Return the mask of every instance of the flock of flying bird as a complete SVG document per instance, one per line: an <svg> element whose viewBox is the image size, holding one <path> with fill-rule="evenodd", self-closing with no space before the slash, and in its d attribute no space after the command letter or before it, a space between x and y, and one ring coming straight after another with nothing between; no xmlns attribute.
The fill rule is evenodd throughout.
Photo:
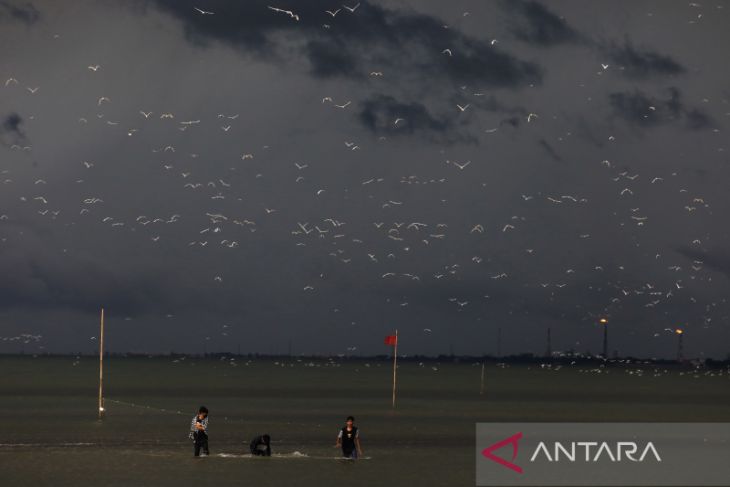
<svg viewBox="0 0 730 487"><path fill-rule="evenodd" d="M396 310L405 310L397 319L407 321L407 307L419 306L420 291L413 292L415 303L409 299L410 290L449 281L463 291L449 291L446 285L442 301L456 313L481 305L476 314L492 305L491 296L503 281L513 281L512 289L529 289L534 298L564 308L580 304L569 301L581 293L560 298L563 289L572 285L593 288L609 288L603 307L582 311L588 320L637 305L646 309L657 308L679 296L697 305L694 295L684 295L689 284L712 281L699 258L690 263L680 256L666 256L657 251L651 264L657 269L656 282L652 279L607 282L602 273L624 271L624 267L602 262L568 267L528 283L521 274L520 263L534 270L550 258L533 238L515 238L514 246L529 240L535 244L519 249L510 258L491 257L487 238L505 238L529 229L530 222L560 208L590 207L590 197L578 194L559 194L548 191L516 195L511 204L515 214L496 221L486 206L464 226L460 214L454 221L431 221L427 212L420 221L392 215L414 214L406 195L414 188L449 187L456 194L485 188L477 182L479 162L446 159L441 177L423 177L412 173L398 177L372 175L353 184L344 192L361 193L366 199L377 200L378 215L340 218L343 190L339 189L331 201L332 214L291 220L287 230L293 249L316 248L305 255L319 258L324 271L300 285L304 298L314 292L337 293L326 282L330 274L367 273L387 287L393 292L385 301ZM87 185L101 162L87 159L77 162L83 175L76 180L79 197L75 207L61 207L45 191L51 177L26 177L10 163L1 168L1 186L25 184L19 200L38 217L79 226L81 219L92 219L106 229L134 232L134 238L144 237L152 245L177 245L164 227L188 226L179 232L191 235L183 245L196 249L218 249L246 253L247 240L275 230L261 220L302 213L288 206L296 203L280 197L276 205L252 205L242 196L240 172L215 173L211 168L194 169L197 158L205 159L206 148L184 154L177 143L163 142L147 150L158 161L160 174L176 191L195 192L201 205L198 216L184 211L158 215L154 209L129 219L121 201L110 201L102 190ZM213 127L222 135L235 134L240 113L218 113L214 121L204 116L179 121L175 112L138 108L129 113L117 110L121 118L112 120L102 112L115 103L115 96L95 96L96 113L77 116L79 131L90 125L106 125L116 138L131 138L147 130L167 130L168 140L176 133L184 139L203 127ZM666 185L673 179L671 190L677 197L673 204L684 211L683 219L711 211L710 202L679 183L676 172L647 175L625 169L625 165L597 156L594 171L605 171L605 183L617 185L615 201L631 199L650 188ZM314 166L327 167L328 161L276 161L266 155L273 147L266 145L255 150L241 149L235 164L253 168L247 184L266 179L267 169L258 169L257 160L288 166L294 184L303 185L313 179L308 176ZM651 225L650 218L638 205L619 218L618 227L640 229ZM709 325L718 302L700 303L698 327ZM1 244L8 239L7 225L24 219L7 211L0 214ZM217 286L235 273L222 258L220 268L208 277ZM354 101L321 97L322 109L348 110ZM334 190L331 183L312 186L311 199L327 199ZM639 332L648 337L660 337L667 318L659 315L652 329ZM362 141L342 140L343 154L368 150ZM480 275L486 291L481 290L479 280L466 293L458 283ZM344 9L355 15L360 3L323 12L334 19ZM18 140L9 149L32 155L32 145ZM38 342L40 336L28 333L1 340ZM268 10L300 21L298 13L269 5ZM701 236L693 236L684 245L703 251ZM529 111L523 121L539 125L544 118ZM85 68L91 77L105 68L93 62ZM22 87L14 76L3 83L8 90ZM38 96L40 86L25 86L26 96ZM458 103L458 114L476 109L469 103ZM591 240L590 230L565 239ZM393 126L409 122L405 114L394 119ZM446 46L440 54L451 57L459 55ZM195 6L194 10L202 16L217 14ZM348 314L337 305L330 308L330 313ZM437 328L431 324L420 332L429 335ZM384 77L383 71L372 70L369 76ZM281 234L260 236L280 241ZM440 200L443 207L448 207L451 197ZM500 128L487 128L486 134L495 134ZM103 231L97 226L88 225L88 231ZM387 137L378 137L378 143L388 144ZM196 219L207 223L192 228ZM428 262L429 251L439 256ZM615 143L616 137L608 134L605 139ZM382 189L395 182L397 189ZM523 304L514 303L515 314ZM448 331L448 323L436 331ZM325 261L342 266L340 271ZM601 64L603 72L609 69L609 64ZM475 255L458 254L462 249ZM28 139L33 138L32 124ZM348 346L348 353L358 349Z"/></svg>

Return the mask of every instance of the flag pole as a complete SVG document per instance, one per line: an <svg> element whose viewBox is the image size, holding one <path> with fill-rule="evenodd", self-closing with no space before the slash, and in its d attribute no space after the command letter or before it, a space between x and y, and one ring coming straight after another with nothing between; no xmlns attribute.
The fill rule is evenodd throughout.
<svg viewBox="0 0 730 487"><path fill-rule="evenodd" d="M99 385L98 408L98 419L102 420L104 416L103 387L103 362L104 340L104 310L105 309L101 308L100 327L100 338L99 342L100 346L99 351Z"/></svg>
<svg viewBox="0 0 730 487"><path fill-rule="evenodd" d="M398 330L396 328L395 333L395 340L393 362L393 379L392 402L392 407L395 408L396 394L396 381L397 359L398 333Z"/></svg>

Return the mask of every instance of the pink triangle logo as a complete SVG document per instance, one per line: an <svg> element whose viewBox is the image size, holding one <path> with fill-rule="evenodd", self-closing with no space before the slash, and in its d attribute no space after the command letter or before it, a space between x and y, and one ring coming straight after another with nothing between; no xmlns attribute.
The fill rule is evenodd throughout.
<svg viewBox="0 0 730 487"><path fill-rule="evenodd" d="M482 451L483 456L499 464L516 472L522 474L524 469L513 463L518 453L518 443L523 435L521 431L519 433L493 444ZM499 449L509 444L512 444L513 452L511 461L506 460L493 454L494 451Z"/></svg>

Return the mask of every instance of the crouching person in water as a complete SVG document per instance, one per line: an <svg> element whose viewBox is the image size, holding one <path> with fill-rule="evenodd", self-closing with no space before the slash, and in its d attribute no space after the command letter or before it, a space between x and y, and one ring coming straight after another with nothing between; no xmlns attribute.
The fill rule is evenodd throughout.
<svg viewBox="0 0 730 487"><path fill-rule="evenodd" d="M270 437L267 433L256 437L251 441L250 446L250 450L252 455L259 456L271 456Z"/></svg>
<svg viewBox="0 0 730 487"><path fill-rule="evenodd" d="M360 442L358 428L354 426L354 416L348 416L344 427L339 432L336 443L336 447L342 447L343 458L356 459L363 454Z"/></svg>
<svg viewBox="0 0 730 487"><path fill-rule="evenodd" d="M208 410L205 406L201 406L198 412L192 419L189 436L194 442L194 456L199 457L202 450L204 456L209 456L208 437L207 431L208 429Z"/></svg>

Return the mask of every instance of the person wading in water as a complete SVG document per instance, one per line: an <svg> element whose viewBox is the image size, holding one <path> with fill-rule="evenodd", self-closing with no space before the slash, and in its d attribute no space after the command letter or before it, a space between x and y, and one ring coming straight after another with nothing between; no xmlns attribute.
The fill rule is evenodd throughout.
<svg viewBox="0 0 730 487"><path fill-rule="evenodd" d="M335 447L342 447L343 458L356 459L362 455L362 448L361 447L358 428L354 426L354 417L348 415L345 426L340 431L337 438Z"/></svg>

